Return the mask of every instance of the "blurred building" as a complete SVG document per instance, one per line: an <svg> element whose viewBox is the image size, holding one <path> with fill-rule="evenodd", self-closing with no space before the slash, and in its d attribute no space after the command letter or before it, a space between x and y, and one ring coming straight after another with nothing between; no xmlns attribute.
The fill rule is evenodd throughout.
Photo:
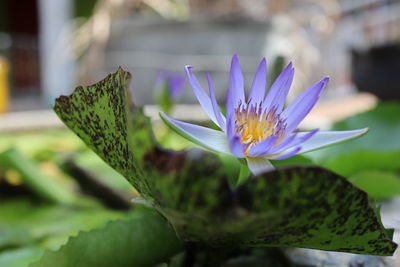
<svg viewBox="0 0 400 267"><path fill-rule="evenodd" d="M0 49L2 55L8 59L10 67L10 72L11 97L15 98L30 97L38 98L40 92L39 47L39 16L37 11L38 7L38 1L0 1Z"/></svg>
<svg viewBox="0 0 400 267"><path fill-rule="evenodd" d="M68 93L76 84L74 69L75 59L69 51L72 43L73 19L79 16L90 16L91 12L96 0L81 1L71 0L17 0L1 0L0 5L0 55L7 59L10 67L9 78L11 103L9 106L11 110L36 109L51 106L55 97L62 93Z"/></svg>
<svg viewBox="0 0 400 267"><path fill-rule="evenodd" d="M184 65L193 64L199 72L210 70L217 85L219 97L223 97L226 84L230 58L233 53L239 54L249 84L258 61L266 55L271 66L277 56L294 61L296 68L295 88L301 89L325 75L333 77L330 87L339 92L343 88L351 89L355 63L364 53L370 49L387 45L398 46L400 41L400 2L395 0L286 0L282 1L262 0L98 0L1 0L0 5L0 55L8 59L11 71L9 79L12 110L49 107L59 94L68 94L78 84L89 84L98 80L121 65L133 73L133 84L136 100L143 104L152 102L155 79L159 71L181 71ZM185 101L192 101L190 91L186 90Z"/></svg>

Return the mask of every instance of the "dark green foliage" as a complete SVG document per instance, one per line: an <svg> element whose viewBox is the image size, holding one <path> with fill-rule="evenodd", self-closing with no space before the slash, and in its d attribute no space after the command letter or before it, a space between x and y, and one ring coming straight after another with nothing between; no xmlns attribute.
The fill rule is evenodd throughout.
<svg viewBox="0 0 400 267"><path fill-rule="evenodd" d="M187 171L169 176L165 175L157 183L159 195L154 197L162 204L156 208L166 216L183 239L189 241L199 240L217 246L238 244L244 246L293 246L359 253L390 255L395 247L369 204L367 195L355 187L345 179L329 171L315 167L304 167L283 169L252 178L237 189L231 189L227 183L222 169L218 169L212 155L208 154L196 154L191 151L186 156L176 155L183 164L183 170L190 170L190 176ZM172 153L168 158L173 158ZM196 162L202 162L201 166Z"/></svg>

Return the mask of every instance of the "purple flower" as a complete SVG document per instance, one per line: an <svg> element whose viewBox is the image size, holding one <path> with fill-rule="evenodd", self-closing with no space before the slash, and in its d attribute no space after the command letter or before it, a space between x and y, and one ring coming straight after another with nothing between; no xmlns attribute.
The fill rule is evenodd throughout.
<svg viewBox="0 0 400 267"><path fill-rule="evenodd" d="M172 100L177 100L181 94L185 84L185 80L183 76L181 74L172 72L164 71L162 71L158 73L156 80L156 87L160 87L161 88L165 86L167 86L168 91L170 96Z"/></svg>
<svg viewBox="0 0 400 267"><path fill-rule="evenodd" d="M226 110L226 118L220 111L214 92L210 76L207 74L209 90L209 96L203 89L197 79L191 71L192 66L186 66L186 71L189 81L200 104L210 118L222 130L220 131L176 120L162 113L160 114L165 123L179 134L197 144L211 151L232 154L237 157L246 159L248 168L256 175L274 168L269 160L280 160L289 158L297 154L314 150L360 136L369 129L363 129L347 131L321 131L315 130L308 132L300 132L295 129L315 105L321 92L327 85L329 78L324 78L307 89L284 109L285 100L294 77L294 69L291 63L280 74L266 94L266 59L262 60L255 75L247 101L245 97L243 76L237 56L233 55L231 64L229 88L227 93Z"/></svg>

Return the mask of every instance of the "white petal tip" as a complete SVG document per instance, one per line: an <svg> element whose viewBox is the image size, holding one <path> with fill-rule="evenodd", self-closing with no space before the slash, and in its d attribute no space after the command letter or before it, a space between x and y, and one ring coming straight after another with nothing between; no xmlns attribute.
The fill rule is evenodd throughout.
<svg viewBox="0 0 400 267"><path fill-rule="evenodd" d="M364 128L355 130L342 131L344 132L348 132L350 134L349 136L349 140L351 140L351 139L360 137L366 134L369 130L369 128Z"/></svg>
<svg viewBox="0 0 400 267"><path fill-rule="evenodd" d="M352 140L351 139L360 137L366 134L367 132L368 134L369 128L361 128L363 129L355 130L354 131L355 135L351 138L348 140Z"/></svg>
<svg viewBox="0 0 400 267"><path fill-rule="evenodd" d="M312 137L308 140L302 143L303 150L299 152L303 153L330 146L336 144L343 143L362 136L368 132L369 128L365 128L361 129L345 131L321 131L317 133ZM302 133L303 135L306 133Z"/></svg>
<svg viewBox="0 0 400 267"><path fill-rule="evenodd" d="M261 157L257 157L255 158L246 158L248 167L252 173L253 175L257 176L261 174L266 172L275 170L275 168L270 162L268 159Z"/></svg>

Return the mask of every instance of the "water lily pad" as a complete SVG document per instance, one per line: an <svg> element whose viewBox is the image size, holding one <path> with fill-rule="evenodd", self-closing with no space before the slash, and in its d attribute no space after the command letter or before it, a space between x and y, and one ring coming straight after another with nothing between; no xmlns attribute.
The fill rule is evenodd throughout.
<svg viewBox="0 0 400 267"><path fill-rule="evenodd" d="M400 150L400 139L396 137L400 134L400 122L399 118L400 110L400 103L392 102L381 103L375 108L369 111L355 115L335 124L334 126L334 130L340 130L355 129L360 126L365 127L369 127L369 131L367 135L361 139L346 143L347 148L352 150L361 148L366 149L368 148L383 151L387 151Z"/></svg>
<svg viewBox="0 0 400 267"><path fill-rule="evenodd" d="M400 103L392 102L387 103L381 103L375 108L369 111L355 115L337 123L333 126L332 130L348 130L367 127L369 128L368 133L362 138L344 144L340 144L327 148L312 152L307 154L319 162L325 162L330 161L340 156L362 150L371 150L379 152L394 151L400 151L400 138L397 137L400 135L400 122L399 118L400 110Z"/></svg>
<svg viewBox="0 0 400 267"><path fill-rule="evenodd" d="M136 211L135 218L128 220L119 220L109 223L103 228L94 230L87 232L81 232L75 237L70 238L68 242L57 251L46 251L41 259L37 262L29 265L33 267L43 267L62 266L66 267L109 266L153 266L172 256L180 250L181 246L180 242L176 237L174 232L161 216L152 212L148 212Z"/></svg>
<svg viewBox="0 0 400 267"><path fill-rule="evenodd" d="M397 246L391 241L392 232L385 230L370 204L367 194L355 187L346 179L334 173L318 167L293 167L281 169L252 178L237 189L232 189L226 181L226 175L212 154L197 151L175 154L165 151L158 151L162 158L170 158L171 165L163 163L160 167L163 174L155 184L158 194L153 197L158 200L156 207L174 226L181 238L188 241L200 241L217 246L230 246L237 244L244 246L270 246L289 247L293 246L338 251L384 255L391 255Z"/></svg>
<svg viewBox="0 0 400 267"><path fill-rule="evenodd" d="M367 170L374 170L389 171L393 172L400 171L400 151L386 151L364 150L358 150L338 157L333 160L328 162L323 166L335 172L344 176L349 177L359 172Z"/></svg>
<svg viewBox="0 0 400 267"><path fill-rule="evenodd" d="M367 194L372 197L379 200L383 199L387 199L395 196L400 195L400 176L392 172L372 169L368 170L361 171L357 173L349 178L350 182L356 186L369 193Z"/></svg>
<svg viewBox="0 0 400 267"><path fill-rule="evenodd" d="M0 207L0 249L23 247L32 244L41 243L43 247L57 248L67 240L69 236L75 234L80 230L87 230L104 225L107 221L129 216L130 214L108 210L99 207L95 204L92 206L71 208L67 206L57 206L46 203L32 203L31 199L19 198L15 198L11 200L2 200Z"/></svg>
<svg viewBox="0 0 400 267"><path fill-rule="evenodd" d="M358 253L385 255L392 255L397 245L391 241L393 231L385 229L375 211L371 206L366 193L358 189L341 176L321 168L313 167L292 167L280 169L250 179L237 188L231 188L228 182L227 172L216 155L195 150L180 152L165 150L156 145L147 119L142 112L127 101L127 84L131 75L121 69L102 81L92 86L78 87L72 95L58 98L54 109L61 119L101 157L111 166L122 174L142 195L151 204L166 217L183 240L192 241L199 241L218 246L293 246Z"/></svg>

